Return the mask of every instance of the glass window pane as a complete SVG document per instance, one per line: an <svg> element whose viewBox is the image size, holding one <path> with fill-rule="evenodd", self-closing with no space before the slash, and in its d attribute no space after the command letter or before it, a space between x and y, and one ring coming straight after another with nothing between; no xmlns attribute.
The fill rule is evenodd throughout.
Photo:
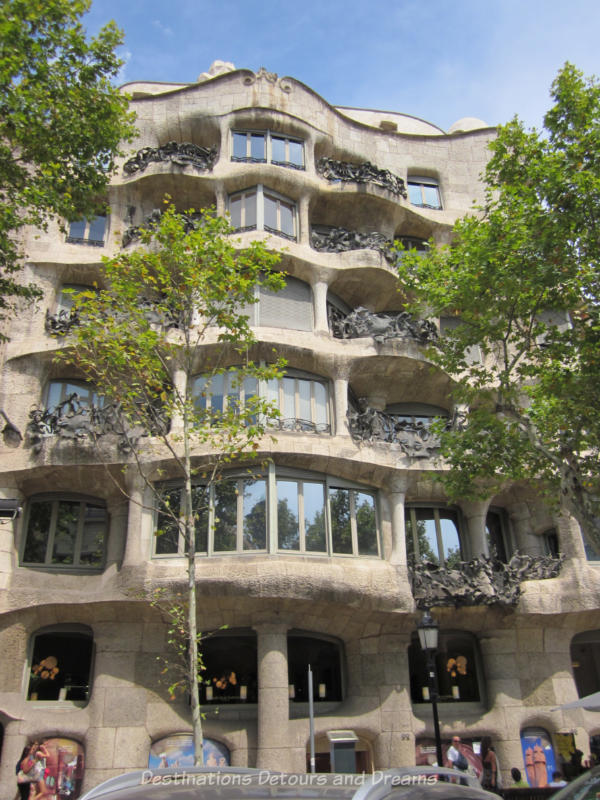
<svg viewBox="0 0 600 800"><path fill-rule="evenodd" d="M303 420L312 421L311 400L311 386L312 382L307 380L298 380L299 409L298 414L299 418Z"/></svg>
<svg viewBox="0 0 600 800"><path fill-rule="evenodd" d="M245 210L243 226L246 227L256 227L257 223L257 201L256 192L244 195L244 212Z"/></svg>
<svg viewBox="0 0 600 800"><path fill-rule="evenodd" d="M56 528L51 562L54 564L73 564L75 547L80 511L80 503L71 501L59 501Z"/></svg>
<svg viewBox="0 0 600 800"><path fill-rule="evenodd" d="M279 230L279 227L277 219L277 209L278 203L276 199L268 195L264 195L264 225L274 230Z"/></svg>
<svg viewBox="0 0 600 800"><path fill-rule="evenodd" d="M204 410L207 406L207 380L205 376L200 376L196 378L195 377L192 388L192 394L194 399L194 403L197 410Z"/></svg>
<svg viewBox="0 0 600 800"><path fill-rule="evenodd" d="M87 222L84 218L83 220L74 221L70 223L69 230L69 237L77 239L83 239L85 235L85 231Z"/></svg>
<svg viewBox="0 0 600 800"><path fill-rule="evenodd" d="M417 558L414 548L414 540L416 539L418 554L418 560L425 562L429 561L435 563L439 563L437 538L436 534L434 514L433 509L421 508L412 509L416 520L417 530L415 533L412 528L411 509L406 508L406 517L407 551L413 558Z"/></svg>
<svg viewBox="0 0 600 800"><path fill-rule="evenodd" d="M303 145L301 142L289 141L288 146L288 154L289 152L288 161L297 166L303 166Z"/></svg>
<svg viewBox="0 0 600 800"><path fill-rule="evenodd" d="M231 224L234 229L242 228L242 196L238 194L238 196L231 198L229 202L229 211L231 219Z"/></svg>
<svg viewBox="0 0 600 800"><path fill-rule="evenodd" d="M224 375L218 374L213 376L207 385L210 398L210 405L212 409L221 412L223 411L224 381Z"/></svg>
<svg viewBox="0 0 600 800"><path fill-rule="evenodd" d="M64 384L61 382L51 382L48 388L48 392L46 405L49 410L56 408L63 400L63 388Z"/></svg>
<svg viewBox="0 0 600 800"><path fill-rule="evenodd" d="M264 480L257 480L247 479L243 481L244 489L243 550L260 550L266 548L266 484Z"/></svg>
<svg viewBox="0 0 600 800"><path fill-rule="evenodd" d="M254 160L260 160L264 161L266 159L265 142L265 134L251 134L251 158Z"/></svg>
<svg viewBox="0 0 600 800"><path fill-rule="evenodd" d="M90 221L88 236L88 240L100 242L104 241L105 230L107 221L105 216L97 216Z"/></svg>
<svg viewBox="0 0 600 800"><path fill-rule="evenodd" d="M440 208L440 204L439 191L438 187L433 185L423 185L424 199L425 205L435 208Z"/></svg>
<svg viewBox="0 0 600 800"><path fill-rule="evenodd" d="M273 378L268 380L266 390L266 398L268 402L272 404L275 408L280 409L279 396L279 381Z"/></svg>
<svg viewBox="0 0 600 800"><path fill-rule="evenodd" d="M316 381L313 383L313 387L315 406L315 423L322 425L326 425L328 420L327 407L327 393L325 385Z"/></svg>
<svg viewBox="0 0 600 800"><path fill-rule="evenodd" d="M23 557L24 563L44 563L46 554L46 547L51 525L52 501L34 502L30 510L26 541Z"/></svg>
<svg viewBox="0 0 600 800"><path fill-rule="evenodd" d="M160 498L167 507L159 511L157 522L157 529L155 539L155 550L156 554L175 554L178 552L179 532L179 527L178 523L180 504L181 490L179 487L165 491Z"/></svg>
<svg viewBox="0 0 600 800"><path fill-rule="evenodd" d="M294 225L294 207L290 204L281 201L280 204L280 230L289 236L295 236Z"/></svg>
<svg viewBox="0 0 600 800"><path fill-rule="evenodd" d="M421 184L417 184L408 182L408 191L409 199L411 204L419 206L423 205L422 193L421 188Z"/></svg>
<svg viewBox="0 0 600 800"><path fill-rule="evenodd" d="M271 142L271 157L272 161L283 162L287 161L286 157L285 148L285 139L280 137L272 137Z"/></svg>
<svg viewBox="0 0 600 800"><path fill-rule="evenodd" d="M207 553L209 509L209 494L206 486L198 485L192 487L192 505L195 517L195 552Z"/></svg>
<svg viewBox="0 0 600 800"><path fill-rule="evenodd" d="M223 481L215 486L214 551L232 551L236 550L237 530L237 481Z"/></svg>
<svg viewBox="0 0 600 800"><path fill-rule="evenodd" d="M309 551L322 552L326 552L326 535L325 518L324 495L324 484L303 482L303 488L305 535L305 549Z"/></svg>
<svg viewBox="0 0 600 800"><path fill-rule="evenodd" d="M281 411L283 419L288 420L296 420L295 400L296 382L294 378L285 377L282 379L283 393L283 407Z"/></svg>
<svg viewBox="0 0 600 800"><path fill-rule="evenodd" d="M247 135L244 133L239 133L233 132L233 157L239 159L245 159L247 156Z"/></svg>
<svg viewBox="0 0 600 800"><path fill-rule="evenodd" d="M332 530L332 548L334 553L352 553L351 523L350 512L350 491L345 489L330 489L329 496Z"/></svg>
<svg viewBox="0 0 600 800"><path fill-rule="evenodd" d="M102 506L92 505L86 502L84 510L84 516L82 536L80 552L80 563L90 566L98 566L102 565L104 550L104 542L106 530L106 509Z"/></svg>
<svg viewBox="0 0 600 800"><path fill-rule="evenodd" d="M286 550L298 550L300 542L299 525L298 483L294 481L277 480L277 509L278 531L278 548Z"/></svg>
<svg viewBox="0 0 600 800"><path fill-rule="evenodd" d="M444 554L444 558L448 567L452 567L461 559L460 542L456 515L452 512L441 510L439 512L442 543Z"/></svg>
<svg viewBox="0 0 600 800"><path fill-rule="evenodd" d="M355 506L358 546L358 551L360 555L377 555L378 551L377 542L377 530L374 496L360 492L355 492Z"/></svg>

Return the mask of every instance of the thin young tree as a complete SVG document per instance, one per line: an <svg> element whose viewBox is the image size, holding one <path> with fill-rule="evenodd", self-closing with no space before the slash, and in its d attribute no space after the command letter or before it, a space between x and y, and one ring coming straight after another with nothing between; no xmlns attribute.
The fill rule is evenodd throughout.
<svg viewBox="0 0 600 800"><path fill-rule="evenodd" d="M202 664L198 649L196 570L196 534L205 522L210 487L222 480L223 468L242 457L251 461L275 411L256 391L257 382L279 377L282 363L276 359L265 365L250 358L254 339L248 315L259 286L277 292L285 281L275 270L280 257L257 240L243 249L233 237L229 222L209 211L179 213L169 204L154 228L141 230L141 244L104 262L103 288L82 293L76 299L79 322L61 356L92 383L103 400L102 408L91 412L93 437L104 450L111 433L116 436L128 469L134 465L151 493L166 535L182 536L187 560L186 614L184 627L176 626L184 639L187 656L187 675L171 684L190 693L196 763L202 763L202 726L198 683ZM211 397L211 383L224 373L236 391L220 403ZM157 463L169 463L162 477L179 480L177 497L157 479Z"/></svg>

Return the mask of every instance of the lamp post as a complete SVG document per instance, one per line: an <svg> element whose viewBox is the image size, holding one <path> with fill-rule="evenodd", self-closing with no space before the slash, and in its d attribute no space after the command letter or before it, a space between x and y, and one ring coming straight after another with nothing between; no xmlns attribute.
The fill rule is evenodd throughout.
<svg viewBox="0 0 600 800"><path fill-rule="evenodd" d="M427 609L417 627L421 647L426 657L427 665L429 695L432 707L437 761L438 766L443 766L443 759L437 703L438 699L438 687L435 660L438 644L439 625L431 616Z"/></svg>

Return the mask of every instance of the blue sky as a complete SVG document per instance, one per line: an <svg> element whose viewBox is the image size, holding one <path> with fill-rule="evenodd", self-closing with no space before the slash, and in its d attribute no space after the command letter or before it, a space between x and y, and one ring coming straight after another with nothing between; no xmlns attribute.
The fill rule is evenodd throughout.
<svg viewBox="0 0 600 800"><path fill-rule="evenodd" d="M263 65L267 70L300 79L331 104L399 111L427 119L445 130L460 117L476 116L491 124L503 123L517 113L529 126L539 126L549 103L549 87L560 66L568 59L587 75L600 75L600 0L368 0L152 0L94 0L84 22L91 34L111 18L125 31L123 82L137 80L192 82L217 59L233 62L236 67L257 70Z"/></svg>

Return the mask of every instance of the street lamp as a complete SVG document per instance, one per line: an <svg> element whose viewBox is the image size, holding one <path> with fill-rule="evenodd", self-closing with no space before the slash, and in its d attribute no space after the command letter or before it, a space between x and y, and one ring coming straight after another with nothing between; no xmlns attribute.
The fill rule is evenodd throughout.
<svg viewBox="0 0 600 800"><path fill-rule="evenodd" d="M429 695L432 707L437 761L438 766L443 766L443 759L437 703L438 697L438 687L435 660L438 644L439 625L431 616L428 609L426 610L421 621L417 624L417 628L421 647L426 657L427 663Z"/></svg>

